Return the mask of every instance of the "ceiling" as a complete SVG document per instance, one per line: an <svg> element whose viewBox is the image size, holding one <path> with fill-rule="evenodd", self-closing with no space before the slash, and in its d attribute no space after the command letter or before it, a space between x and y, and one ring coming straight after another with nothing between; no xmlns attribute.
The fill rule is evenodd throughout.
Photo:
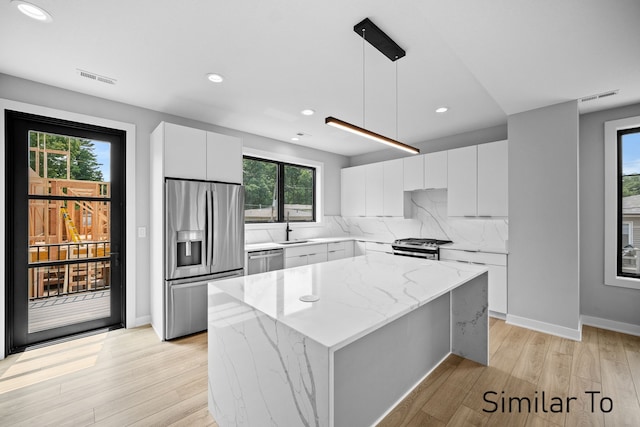
<svg viewBox="0 0 640 427"><path fill-rule="evenodd" d="M52 14L52 23L39 23L19 13L9 0L0 0L0 72L75 91L348 156L380 150L386 147L323 124L326 116L333 116L409 144L506 123L507 115L618 89L617 95L579 104L581 113L640 102L640 26L636 25L640 12L639 0L492 0L488 3L475 0L438 1L412 0L327 0L320 2L294 0L244 1L104 0L31 0ZM408 52L405 57L393 63L355 34L352 27L367 16ZM116 80L113 85L80 76L79 69ZM226 80L219 84L210 83L204 76L211 72L222 74ZM317 112L312 116L304 116L299 112L307 107ZM448 113L436 114L436 107L449 106ZM304 134L297 143L290 140L298 133Z"/></svg>

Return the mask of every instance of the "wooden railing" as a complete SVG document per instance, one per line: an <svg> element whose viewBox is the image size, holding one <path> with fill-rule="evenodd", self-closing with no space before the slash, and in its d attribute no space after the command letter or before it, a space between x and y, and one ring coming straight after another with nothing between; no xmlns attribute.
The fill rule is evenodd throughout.
<svg viewBox="0 0 640 427"><path fill-rule="evenodd" d="M36 299L106 289L110 288L110 241L105 241L94 242L66 243L42 245L29 245L29 299Z"/></svg>

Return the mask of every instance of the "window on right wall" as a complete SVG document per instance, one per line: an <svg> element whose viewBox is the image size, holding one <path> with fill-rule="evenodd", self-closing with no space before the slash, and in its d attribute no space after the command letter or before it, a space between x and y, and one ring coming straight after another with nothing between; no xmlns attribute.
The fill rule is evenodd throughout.
<svg viewBox="0 0 640 427"><path fill-rule="evenodd" d="M640 289L640 117L605 122L605 284Z"/></svg>
<svg viewBox="0 0 640 427"><path fill-rule="evenodd" d="M634 223L640 225L640 128L617 130L618 172L618 207L617 224L618 246L617 275L622 276L640 278L640 241L634 241Z"/></svg>

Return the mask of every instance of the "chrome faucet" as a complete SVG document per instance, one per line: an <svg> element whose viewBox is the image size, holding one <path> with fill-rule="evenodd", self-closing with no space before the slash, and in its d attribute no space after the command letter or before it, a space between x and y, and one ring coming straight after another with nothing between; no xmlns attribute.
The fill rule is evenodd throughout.
<svg viewBox="0 0 640 427"><path fill-rule="evenodd" d="M286 227L285 232L286 230L286 241L289 241L289 235L293 230L290 228L289 223L289 212L287 212L287 218Z"/></svg>

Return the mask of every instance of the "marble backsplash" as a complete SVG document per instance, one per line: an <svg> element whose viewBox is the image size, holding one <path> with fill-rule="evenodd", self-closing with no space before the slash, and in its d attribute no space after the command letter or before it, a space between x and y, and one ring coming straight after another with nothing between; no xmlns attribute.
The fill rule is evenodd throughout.
<svg viewBox="0 0 640 427"><path fill-rule="evenodd" d="M322 224L317 226L295 227L290 239L305 239L325 237L339 237L344 236L359 237L382 242L391 242L396 239L410 237L424 237L450 240L457 244L466 245L477 248L506 248L508 237L508 218L463 218L447 216L447 190L425 190L410 192L410 210L408 219L376 217L369 218L357 217L325 216ZM253 228L245 230L245 240L247 244L280 241L285 240L285 224L280 227L269 226L262 229Z"/></svg>

